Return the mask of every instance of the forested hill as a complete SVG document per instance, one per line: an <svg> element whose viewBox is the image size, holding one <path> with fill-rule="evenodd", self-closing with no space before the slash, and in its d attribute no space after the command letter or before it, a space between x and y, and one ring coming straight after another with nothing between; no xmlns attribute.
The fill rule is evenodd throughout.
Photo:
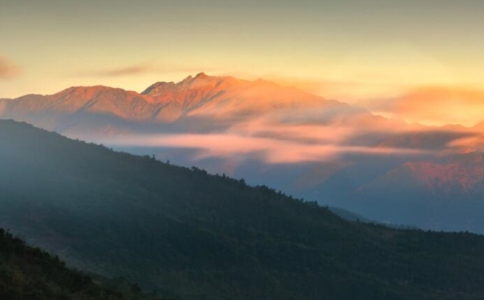
<svg viewBox="0 0 484 300"><path fill-rule="evenodd" d="M103 279L100 283L117 287L115 292L101 285L85 274L67 268L64 262L40 249L27 246L23 241L0 229L0 299L5 300L55 300L59 299L94 300L163 300L155 296L142 295L136 287L125 284L122 289L118 281Z"/></svg>
<svg viewBox="0 0 484 300"><path fill-rule="evenodd" d="M102 146L76 141L21 123L0 120L0 225L25 238L31 243L45 248L57 254L71 266L108 276L123 276L147 289L153 289L184 299L385 299L484 299L484 237L463 233L438 233L392 229L380 226L344 221L325 208L289 197L265 187L249 187L244 182L221 176L209 175L202 170L177 167L149 158L114 152Z"/></svg>

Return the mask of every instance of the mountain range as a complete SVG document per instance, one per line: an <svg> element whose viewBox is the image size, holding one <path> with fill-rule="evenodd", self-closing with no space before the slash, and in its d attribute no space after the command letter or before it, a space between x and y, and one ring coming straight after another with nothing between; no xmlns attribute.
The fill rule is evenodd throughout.
<svg viewBox="0 0 484 300"><path fill-rule="evenodd" d="M148 291L153 290L174 299L345 299L481 299L484 295L483 273L484 267L484 237L468 233L440 233L390 228L380 225L345 221L322 206L285 195L265 186L251 187L243 180L236 180L223 175L212 175L196 167L190 169L158 161L149 156L136 156L112 151L104 146L77 141L18 122L0 120L0 226L25 239L30 245L39 246L57 255L71 267L109 277L124 277ZM33 250L0 231L0 283L22 290L43 292L59 288L59 299L65 299L74 288L73 299L90 291L93 299L104 290L92 284L88 278L67 270L59 261L37 250ZM37 284L27 285L21 283L35 278Z"/></svg>
<svg viewBox="0 0 484 300"><path fill-rule="evenodd" d="M52 95L28 95L15 99L0 99L0 118L18 120L77 139L104 144L115 149L143 155L154 155L160 160L186 166L195 166L216 173L244 179L251 185L264 184L292 195L327 205L340 207L379 222L416 226L427 229L439 230L484 232L484 224L480 217L484 210L484 166L482 162L482 124L469 128L458 126L429 127L374 115L365 109L310 94L291 87L285 87L263 80L250 81L229 77L215 77L200 73L194 77L190 76L180 82L157 82L141 93L100 86L90 87L73 87Z"/></svg>
<svg viewBox="0 0 484 300"><path fill-rule="evenodd" d="M114 134L126 132L136 132L137 126L157 126L156 130L171 128L165 125L193 119L197 120L207 118L221 126L224 120L231 121L248 116L255 116L279 109L292 109L300 107L328 107L342 105L334 101L327 101L319 97L305 93L293 88L284 88L263 80L252 82L229 77L211 77L201 73L194 77L190 76L176 84L172 82L159 82L152 85L140 94L135 92L101 86L85 87L72 87L53 95L29 95L10 101L4 99L0 104L0 111L4 117L32 122L36 126L69 134L84 134L87 128L95 129L99 132ZM195 129L201 130L199 125L193 124Z"/></svg>

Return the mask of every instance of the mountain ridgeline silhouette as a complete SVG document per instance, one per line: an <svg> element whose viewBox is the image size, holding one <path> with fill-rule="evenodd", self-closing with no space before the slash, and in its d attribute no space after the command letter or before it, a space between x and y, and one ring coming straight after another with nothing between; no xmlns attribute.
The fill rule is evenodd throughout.
<svg viewBox="0 0 484 300"><path fill-rule="evenodd" d="M324 105L333 106L342 104L303 92L293 88L282 87L270 82L261 80L253 81L240 80L233 77L213 77L201 73L194 77L190 76L178 83L168 82L159 82L152 85L140 94L132 91L102 86L82 87L72 87L52 95L28 95L12 100L0 99L0 114L2 118L28 122L42 128L72 135L84 135L86 130L95 129L97 133L102 133L114 135L122 133L155 130L166 130L171 128L170 124L200 120L209 117L213 121L215 115L219 121L218 126L222 126L224 120L250 115L254 115L280 108L313 107ZM199 128L193 125L187 128L194 129ZM187 129L186 123L182 127Z"/></svg>
<svg viewBox="0 0 484 300"><path fill-rule="evenodd" d="M475 234L463 233L436 233L413 230L393 229L378 225L346 221L314 203L292 198L265 186L251 187L242 180L235 180L222 175L210 175L202 169L178 167L150 158L115 152L103 146L77 141L21 123L0 120L0 192L0 225L23 237L31 244L42 247L58 255L73 267L111 277L122 276L146 289L152 289L184 299L478 299L484 297L484 238Z"/></svg>

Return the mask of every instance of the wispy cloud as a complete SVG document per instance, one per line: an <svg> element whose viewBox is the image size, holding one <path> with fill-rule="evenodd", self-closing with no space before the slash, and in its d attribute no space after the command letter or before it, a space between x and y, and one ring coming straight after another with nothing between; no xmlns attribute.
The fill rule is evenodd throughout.
<svg viewBox="0 0 484 300"><path fill-rule="evenodd" d="M211 72L215 71L212 68L194 67L179 65L163 64L159 64L151 62L146 62L142 63L110 68L99 69L95 70L85 71L77 73L76 75L88 76L101 77L118 77L139 75L146 74L171 73L197 73L202 71Z"/></svg>
<svg viewBox="0 0 484 300"><path fill-rule="evenodd" d="M468 134L456 139L451 140L447 145L447 147L455 149L459 149L462 151L469 152L480 151L484 151L484 134L482 130L482 126L481 126L469 131Z"/></svg>
<svg viewBox="0 0 484 300"><path fill-rule="evenodd" d="M15 77L20 74L20 67L19 67L5 57L1 56L0 57L0 79L9 79Z"/></svg>
<svg viewBox="0 0 484 300"><path fill-rule="evenodd" d="M340 155L349 154L388 155L398 156L399 155L421 155L426 153L426 150L414 149L404 149L385 147L348 146L335 144L325 143L316 144L270 138L255 137L230 134L161 134L157 135L142 135L126 136L103 141L107 144L113 146L128 146L186 148L200 150L196 159L201 159L215 157L222 157L226 158L235 157L255 157L269 164L286 164L323 161L329 161Z"/></svg>
<svg viewBox="0 0 484 300"><path fill-rule="evenodd" d="M154 67L147 64L142 64L140 65L134 65L118 68L106 70L101 70L89 73L87 74L90 74L100 76L113 77L124 76L135 75L145 73L150 73L154 72Z"/></svg>

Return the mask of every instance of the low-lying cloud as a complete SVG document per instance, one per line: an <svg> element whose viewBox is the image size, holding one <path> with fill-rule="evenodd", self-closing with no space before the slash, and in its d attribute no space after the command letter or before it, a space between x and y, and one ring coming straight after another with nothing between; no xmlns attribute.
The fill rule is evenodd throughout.
<svg viewBox="0 0 484 300"><path fill-rule="evenodd" d="M214 157L221 158L225 158L237 156L247 156L256 157L269 164L285 164L328 161L345 154L391 155L396 156L423 155L427 151L418 149L404 149L383 147L348 146L344 145L320 143L318 144L268 138L236 135L234 134L162 134L158 135L140 135L126 136L103 141L108 145L118 147L128 147L181 148L198 149L199 153L195 159L201 159Z"/></svg>
<svg viewBox="0 0 484 300"><path fill-rule="evenodd" d="M242 159L248 158L257 159L267 164L293 164L330 161L337 161L348 155L389 156L398 157L413 157L424 156L441 151L464 147L464 141L458 141L464 138L472 137L476 135L466 128L431 128L423 126L412 126L404 123L375 116L359 110L346 110L344 105L337 109L343 109L345 114L338 110L334 113L322 114L314 110L282 110L270 112L257 117L238 120L229 126L211 130L202 134L194 128L184 128L183 133L142 134L122 135L101 142L114 147L128 147L175 148L195 150L196 155L191 158L196 161L209 158ZM320 116L309 123L306 114ZM198 118L196 124L204 124ZM314 121L320 120L319 124Z"/></svg>
<svg viewBox="0 0 484 300"><path fill-rule="evenodd" d="M451 141L447 145L449 148L460 149L466 152L483 151L484 149L484 134L481 132L475 132L475 134L462 137Z"/></svg>

